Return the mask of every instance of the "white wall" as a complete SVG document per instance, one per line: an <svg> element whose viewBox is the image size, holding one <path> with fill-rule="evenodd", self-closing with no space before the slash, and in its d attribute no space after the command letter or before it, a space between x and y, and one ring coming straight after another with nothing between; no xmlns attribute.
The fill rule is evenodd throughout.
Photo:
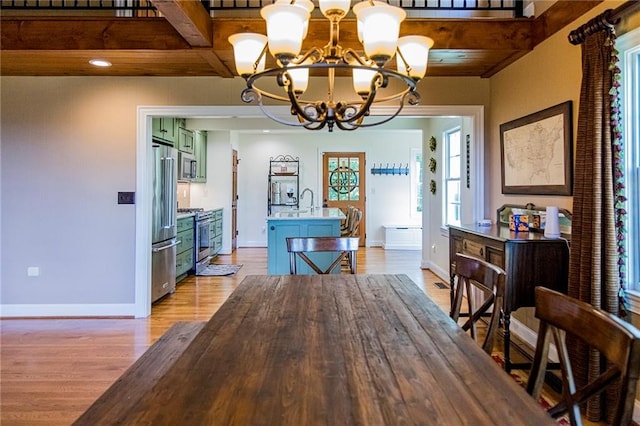
<svg viewBox="0 0 640 426"><path fill-rule="evenodd" d="M327 134L323 132L303 133L298 132L238 133L239 159L239 192L240 198L238 203L239 217L238 226L240 234L238 242L239 246L266 246L265 220L267 213L267 176L270 158L284 153L300 159L300 190L308 187L313 190L317 206L322 204L321 182L322 178L321 161L323 152L335 151L354 152L365 152L366 163L365 180L367 199L367 245L381 245L384 237L381 225L391 223L420 223L416 219L410 217L410 176L374 176L369 173L373 163L405 164L410 162L410 148L421 148L422 138L420 130L366 131L359 132ZM305 208L311 200L307 196L299 203Z"/></svg>
<svg viewBox="0 0 640 426"><path fill-rule="evenodd" d="M466 175L464 165L466 161L466 155L465 142L467 134L473 134L468 118L435 118L428 121L427 135L425 134L423 152L425 165L424 180L424 208L427 215L422 224L427 230L423 236L423 262L427 263L430 268L442 278L446 279L449 274L449 258L448 254L449 246L448 230L443 226L443 184L445 165L445 159L444 132L457 127L461 127L463 153L462 184L461 198L463 206L462 217L462 223L473 223L472 207L474 185L467 189L465 183ZM432 156L437 161L436 172L432 174L428 168L429 160ZM431 136L436 137L437 145L435 152L431 152L429 148L429 140ZM436 195L430 193L429 184L431 179L436 180Z"/></svg>
<svg viewBox="0 0 640 426"><path fill-rule="evenodd" d="M177 109L183 106L239 105L243 79L190 78L64 77L2 77L0 102L2 146L0 172L2 216L1 221L1 279L0 300L3 316L20 315L133 315L136 301L135 272L151 266L135 263L136 245L136 229L147 224L136 222L134 205L117 205L117 191L135 191L137 182L138 107L157 106ZM489 81L477 78L434 78L423 80L419 86L425 105L488 105ZM211 207L223 206L228 195L214 193L209 188ZM26 271L29 266L40 266L39 277L28 277ZM346 132L318 132L316 137L345 136ZM236 135L230 134L230 147L241 147ZM402 127L401 122L393 120L387 128ZM340 147L340 140L332 148Z"/></svg>

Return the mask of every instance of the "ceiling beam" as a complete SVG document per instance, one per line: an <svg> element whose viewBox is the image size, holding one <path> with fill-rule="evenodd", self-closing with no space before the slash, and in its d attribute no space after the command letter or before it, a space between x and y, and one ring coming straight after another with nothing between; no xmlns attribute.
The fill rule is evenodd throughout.
<svg viewBox="0 0 640 426"><path fill-rule="evenodd" d="M193 48L169 22L162 18L36 18L2 17L0 28L2 50L180 50ZM531 20L514 21L506 20L493 21L485 20L474 21L454 20L415 19L407 21L402 33L425 34L434 39L434 50L457 50L518 51L529 52L533 46ZM264 19L213 18L212 26L212 52L220 58L220 53L232 53L232 48L228 41L230 34L247 31L264 32ZM303 47L324 46L328 41L327 20L315 19L310 23L308 36ZM356 39L356 21L347 18L340 26L341 43L346 47L361 49ZM214 57L210 56L209 62L217 62Z"/></svg>
<svg viewBox="0 0 640 426"><path fill-rule="evenodd" d="M18 15L0 16L0 73L4 75L103 75L212 76L233 77L235 73L232 47L228 41L230 35L240 32L253 32L266 33L265 20L255 17L210 17L199 1L187 0L152 0L164 17L138 17L34 16ZM401 35L422 34L433 38L434 44L429 61L428 76L471 76L490 77L533 50L535 46L602 2L604 0L559 0L536 19L455 19L409 18L402 24ZM312 18L303 48L322 47L329 41L329 24L325 18ZM355 18L348 18L340 21L340 42L343 47L362 52L362 46L358 43ZM101 55L114 63L114 67L106 69L87 68L87 60ZM269 55L268 66L275 66Z"/></svg>
<svg viewBox="0 0 640 426"><path fill-rule="evenodd" d="M532 31L533 22L529 20L510 20L504 19L486 20L440 19L425 18L421 19L406 19L401 26L401 35L416 34L426 35L434 40L433 50L442 49L448 50L459 49L505 50L531 50L533 46ZM227 50L232 48L227 38L233 34L241 32L255 32L266 34L265 20L258 18L213 18L213 44L215 50ZM329 40L329 22L325 19L311 19L309 26L308 34L303 44L304 49L312 46L323 47ZM343 19L340 23L340 42L344 47L361 48L357 40L357 31L355 19Z"/></svg>
<svg viewBox="0 0 640 426"><path fill-rule="evenodd" d="M159 10L166 19L187 42L194 48L199 48L198 53L207 63L213 67L220 76L228 78L233 78L233 73L222 61L212 49L213 44L212 29L212 22L211 18L201 2L190 0L150 0L153 5Z"/></svg>
<svg viewBox="0 0 640 426"><path fill-rule="evenodd" d="M216 53L210 48L200 48L202 49L197 49L197 53L213 68L217 71L218 75L225 78L233 78L234 74L224 63Z"/></svg>
<svg viewBox="0 0 640 426"><path fill-rule="evenodd" d="M534 25L534 45L541 43L549 37L568 25L587 12L602 3L603 0L590 0L586 1L570 0L558 0L540 15L535 18Z"/></svg>
<svg viewBox="0 0 640 426"><path fill-rule="evenodd" d="M191 46L198 47L212 47L212 30L211 19L201 2L197 1L171 0L150 0L151 2L162 15Z"/></svg>
<svg viewBox="0 0 640 426"><path fill-rule="evenodd" d="M156 50L178 50L187 49L191 47L164 18L43 18L2 17L0 24L0 38L2 50Z"/></svg>

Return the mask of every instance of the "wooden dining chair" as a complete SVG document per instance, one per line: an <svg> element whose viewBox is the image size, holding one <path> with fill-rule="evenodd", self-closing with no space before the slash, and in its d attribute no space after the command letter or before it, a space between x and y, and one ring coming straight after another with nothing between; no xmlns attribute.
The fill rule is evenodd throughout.
<svg viewBox="0 0 640 426"><path fill-rule="evenodd" d="M355 275L357 267L356 253L359 248L359 237L286 237L287 248L290 258L290 274L297 274L296 256L300 258L318 274L329 274L346 258L349 262L349 272ZM340 254L338 256L327 269L323 270L306 254L312 252L336 252Z"/></svg>
<svg viewBox="0 0 640 426"><path fill-rule="evenodd" d="M476 342L479 338L476 328L476 323L483 317L489 317L488 327L481 345L483 350L490 356L493 348L493 344L499 323L501 309L503 305L505 290L505 272L500 268L481 259L459 253L455 257L455 270L453 283L454 287L454 293L450 317L457 323L461 315L461 307L464 293L467 295L468 319L462 326L463 330L470 331L471 336ZM482 299L478 308L474 309L476 294L480 294ZM471 288L477 288L481 292L472 292ZM488 309L493 306L491 313Z"/></svg>
<svg viewBox="0 0 640 426"><path fill-rule="evenodd" d="M614 409L614 425L631 425L637 384L640 373L640 330L611 314L586 303L550 289L542 287L535 287L535 315L540 321L536 350L526 390L538 401L544 380L550 342L549 334L553 337L560 361L563 385L561 401L549 410L551 417L557 417L568 412L571 425L581 425L580 405L601 392L614 381L619 388L619 399ZM560 331L569 333L596 350L608 361L605 371L581 388L577 388L573 375L566 343Z"/></svg>
<svg viewBox="0 0 640 426"><path fill-rule="evenodd" d="M356 207L349 205L345 214L346 217L341 227L341 236L344 237L354 236L358 225L360 220L362 216L362 212Z"/></svg>

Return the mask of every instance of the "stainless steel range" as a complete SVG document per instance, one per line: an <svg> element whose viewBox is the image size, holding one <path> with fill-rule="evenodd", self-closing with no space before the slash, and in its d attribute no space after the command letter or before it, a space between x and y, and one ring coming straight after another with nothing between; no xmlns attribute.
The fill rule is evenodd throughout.
<svg viewBox="0 0 640 426"><path fill-rule="evenodd" d="M177 210L180 213L194 213L195 217L195 230L194 265L194 269L197 274L209 264L211 257L211 249L210 226L213 216L213 212L202 208L181 208Z"/></svg>

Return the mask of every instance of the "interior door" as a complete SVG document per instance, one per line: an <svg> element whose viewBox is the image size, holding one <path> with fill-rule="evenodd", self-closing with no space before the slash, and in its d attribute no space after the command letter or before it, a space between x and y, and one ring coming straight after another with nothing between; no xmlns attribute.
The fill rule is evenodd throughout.
<svg viewBox="0 0 640 426"><path fill-rule="evenodd" d="M237 182L238 158L238 154L237 150L232 150L232 193L231 216L231 251L233 252L237 247L237 201L238 197L237 190Z"/></svg>
<svg viewBox="0 0 640 426"><path fill-rule="evenodd" d="M365 152L325 152L323 156L323 207L335 207L340 208L343 212L347 212L347 207L351 205L362 211L362 218L359 226L360 246L365 246L366 233L365 222L366 224L365 197L366 192L365 181L366 171L365 156Z"/></svg>

